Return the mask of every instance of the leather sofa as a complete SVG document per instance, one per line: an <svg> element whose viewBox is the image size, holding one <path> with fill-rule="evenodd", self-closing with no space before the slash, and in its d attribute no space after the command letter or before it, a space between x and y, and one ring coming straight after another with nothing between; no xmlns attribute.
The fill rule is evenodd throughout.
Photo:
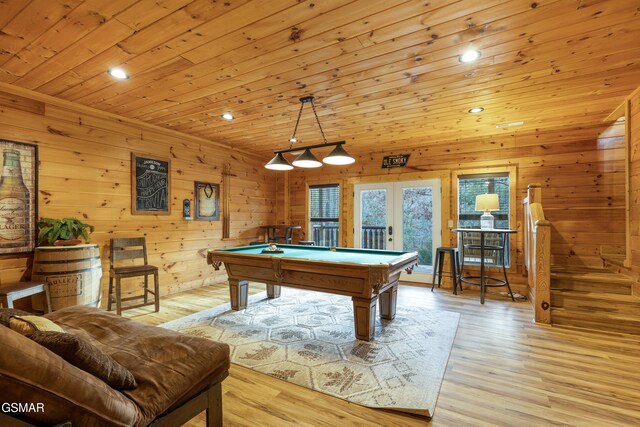
<svg viewBox="0 0 640 427"><path fill-rule="evenodd" d="M207 410L207 426L222 426L221 382L229 374L229 347L225 344L186 335L121 317L95 308L75 306L44 315L70 333L87 340L114 359L132 373L138 386L131 390L116 391L96 377L74 366L39 344L5 326L0 325L0 392L2 403L33 403L32 411L13 412L8 404L0 414L0 425L67 425L88 427L93 426L179 426L203 410Z"/></svg>

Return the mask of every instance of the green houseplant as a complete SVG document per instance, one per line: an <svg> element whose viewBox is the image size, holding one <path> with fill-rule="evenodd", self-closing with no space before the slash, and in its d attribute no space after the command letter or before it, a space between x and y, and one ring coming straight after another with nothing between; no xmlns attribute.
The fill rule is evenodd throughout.
<svg viewBox="0 0 640 427"><path fill-rule="evenodd" d="M38 223L38 245L56 245L77 244L81 243L80 236L87 242L88 238L87 228L91 234L94 230L94 226L83 223L76 218L70 217L61 219L41 218ZM61 241L63 243L55 243Z"/></svg>

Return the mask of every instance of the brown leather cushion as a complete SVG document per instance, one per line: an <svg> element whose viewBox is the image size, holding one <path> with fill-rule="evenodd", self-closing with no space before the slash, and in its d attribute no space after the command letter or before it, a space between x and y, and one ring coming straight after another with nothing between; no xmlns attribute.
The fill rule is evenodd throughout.
<svg viewBox="0 0 640 427"><path fill-rule="evenodd" d="M30 412L22 415L22 419L35 424L54 425L70 419L74 425L89 427L116 426L132 426L140 419L139 408L121 393L111 388L104 382L67 362L57 355L24 336L4 326L0 326L0 388L3 402L43 403L45 412Z"/></svg>
<svg viewBox="0 0 640 427"><path fill-rule="evenodd" d="M229 345L182 334L161 328L147 325L90 307L74 306L45 315L71 333L84 338L109 355L133 374L138 384L137 388L122 392L140 408L141 416L134 425L145 426L159 415L185 402L216 381L229 369Z"/></svg>
<svg viewBox="0 0 640 427"><path fill-rule="evenodd" d="M70 363L102 380L114 389L134 389L137 385L135 379L131 373L107 354L102 351L84 339L67 333L43 331L37 331L27 335L27 337L57 354Z"/></svg>
<svg viewBox="0 0 640 427"><path fill-rule="evenodd" d="M5 325L3 326L9 327L9 321L12 316L20 316L29 315L33 314L23 310L11 308L0 308L0 324Z"/></svg>

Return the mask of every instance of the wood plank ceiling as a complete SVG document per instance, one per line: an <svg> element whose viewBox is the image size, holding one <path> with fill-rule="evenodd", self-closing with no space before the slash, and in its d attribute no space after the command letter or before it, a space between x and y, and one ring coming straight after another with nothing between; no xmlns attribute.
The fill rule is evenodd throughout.
<svg viewBox="0 0 640 427"><path fill-rule="evenodd" d="M458 0L255 0L0 0L0 81L212 140L270 158L272 150L287 148L303 95L314 95L322 125L329 141L346 140L349 152L392 150L447 140L548 128L586 126L602 121L640 82L640 0ZM310 109L305 107L299 133L305 145L322 142ZM482 58L471 64L460 63L457 57L468 49L479 49ZM120 65L132 78L118 82L104 71ZM496 129L496 124L525 121L519 128ZM221 120L220 115L227 110L237 117L232 123ZM469 114L467 110L477 105L486 109L480 114Z"/></svg>

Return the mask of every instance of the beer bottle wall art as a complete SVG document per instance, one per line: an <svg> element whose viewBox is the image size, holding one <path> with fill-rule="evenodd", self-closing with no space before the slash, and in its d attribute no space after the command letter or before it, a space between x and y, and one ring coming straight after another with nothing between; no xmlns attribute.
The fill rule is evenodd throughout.
<svg viewBox="0 0 640 427"><path fill-rule="evenodd" d="M0 179L0 248L11 248L26 247L30 246L31 232L30 209L30 193L23 180L20 156L20 151L9 149L3 149L3 162L2 175Z"/></svg>

